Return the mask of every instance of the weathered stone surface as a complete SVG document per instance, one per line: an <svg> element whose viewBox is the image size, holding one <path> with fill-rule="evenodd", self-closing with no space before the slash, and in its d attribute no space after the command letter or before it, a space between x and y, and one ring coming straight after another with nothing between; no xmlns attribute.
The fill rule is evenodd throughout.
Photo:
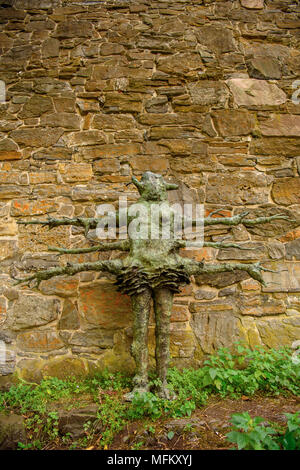
<svg viewBox="0 0 300 470"><path fill-rule="evenodd" d="M85 287L80 288L79 303L79 309L85 323L90 326L105 328L120 328L128 326L132 318L130 298L117 292L112 284L104 283L95 283L95 284Z"/></svg>
<svg viewBox="0 0 300 470"><path fill-rule="evenodd" d="M262 106L277 106L286 102L286 95L277 85L268 83L267 81L253 79L237 78L227 80L227 83L233 95L235 104L239 106L253 106L257 107Z"/></svg>
<svg viewBox="0 0 300 470"><path fill-rule="evenodd" d="M157 62L157 69L165 73L170 74L174 74L185 75L194 70L198 70L202 69L202 63L200 55L196 53L191 53L187 52L189 53L176 54L164 57L159 58Z"/></svg>
<svg viewBox="0 0 300 470"><path fill-rule="evenodd" d="M300 137L300 115L277 114L260 123L260 128L262 135L267 136L273 136Z"/></svg>
<svg viewBox="0 0 300 470"><path fill-rule="evenodd" d="M101 174L118 172L120 169L120 163L117 159L103 158L105 159L98 160L93 163L93 170L95 173L99 173Z"/></svg>
<svg viewBox="0 0 300 470"><path fill-rule="evenodd" d="M101 432L102 426L99 422L99 420L97 417L98 408L99 408L97 404L93 404L82 408L78 408L68 411L64 410L60 410L58 416L58 426L59 432L63 435L69 434L73 439L77 439L82 438L86 435L85 424L89 423L91 425L97 421L96 426L93 426L94 431Z"/></svg>
<svg viewBox="0 0 300 470"><path fill-rule="evenodd" d="M103 114L99 113L94 116L93 120L92 127L101 130L113 130L130 129L135 127L135 121L132 115L124 114L120 114L116 115L110 114Z"/></svg>
<svg viewBox="0 0 300 470"><path fill-rule="evenodd" d="M14 152L14 151L18 150L18 146L16 144L12 139L8 138L4 138L4 139L0 141L0 151L3 152Z"/></svg>
<svg viewBox="0 0 300 470"><path fill-rule="evenodd" d="M282 205L299 204L300 202L300 177L294 177L292 178L282 178L274 183L272 190L272 196L275 202Z"/></svg>
<svg viewBox="0 0 300 470"><path fill-rule="evenodd" d="M0 220L0 236L14 236L18 234L18 227L14 219L5 219L5 218L2 220Z"/></svg>
<svg viewBox="0 0 300 470"><path fill-rule="evenodd" d="M25 186L18 186L5 184L1 185L0 183L0 200L8 200L20 197L24 197L28 196L29 192L29 189L24 187Z"/></svg>
<svg viewBox="0 0 300 470"><path fill-rule="evenodd" d="M49 38L45 40L42 45L42 54L44 58L50 58L57 57L59 54L60 43L57 39L53 38Z"/></svg>
<svg viewBox="0 0 300 470"><path fill-rule="evenodd" d="M63 134L63 129L50 129L44 128L23 128L12 131L11 136L18 144L22 146L35 147L40 147L42 141L44 146L49 146L54 145Z"/></svg>
<svg viewBox="0 0 300 470"><path fill-rule="evenodd" d="M21 112L18 116L23 119L29 118L38 117L47 112L49 112L53 111L53 106L52 101L50 98L42 96L43 95L34 95L25 103Z"/></svg>
<svg viewBox="0 0 300 470"><path fill-rule="evenodd" d="M281 79L281 69L280 64L276 58L272 57L264 56L259 57L255 57L247 62L248 71L251 78L260 79Z"/></svg>
<svg viewBox="0 0 300 470"><path fill-rule="evenodd" d="M23 292L15 302L10 320L11 328L16 331L28 328L44 325L49 323L56 319L58 315L58 311L60 303L57 299L29 294L23 294Z"/></svg>
<svg viewBox="0 0 300 470"><path fill-rule="evenodd" d="M42 293L46 295L57 295L63 297L75 296L77 294L77 290L79 285L79 280L75 277L69 277L59 276L46 281L42 281L39 288Z"/></svg>
<svg viewBox="0 0 300 470"><path fill-rule="evenodd" d="M278 155L282 157L285 156L290 157L297 156L299 152L299 138L290 138L284 137L280 138L276 137L265 137L258 139L252 139L250 146L250 154L255 155L263 155L274 156Z"/></svg>
<svg viewBox="0 0 300 470"><path fill-rule="evenodd" d="M87 160L91 160L103 158L127 156L139 154L141 153L141 147L139 144L129 143L127 144L112 144L102 145L96 146L90 149L84 149L82 156Z"/></svg>
<svg viewBox="0 0 300 470"><path fill-rule="evenodd" d="M80 123L81 121L79 116L73 113L66 113L62 112L64 113L55 113L51 114L43 115L41 119L41 125L43 126L56 127L62 127L66 129L71 129L71 130L75 129L79 130L80 128ZM54 132L53 129L52 132Z"/></svg>
<svg viewBox="0 0 300 470"><path fill-rule="evenodd" d="M169 140L165 139L160 141L160 145L167 148L172 155L188 155L193 154L207 156L207 144L200 140L192 139L175 139Z"/></svg>
<svg viewBox="0 0 300 470"><path fill-rule="evenodd" d="M241 0L241 5L246 8L251 9L263 9L264 7L264 0Z"/></svg>
<svg viewBox="0 0 300 470"><path fill-rule="evenodd" d="M102 131L98 130L86 130L88 131L83 131L69 134L68 141L69 139L69 145L81 146L96 145L101 145L106 143L106 139L105 135Z"/></svg>
<svg viewBox="0 0 300 470"><path fill-rule="evenodd" d="M283 301L270 298L265 298L258 295L248 295L248 292L247 295L241 297L240 308L239 310L242 315L247 315L255 317L284 314L286 311L286 307Z"/></svg>
<svg viewBox="0 0 300 470"><path fill-rule="evenodd" d="M286 242L285 248L286 246L286 258L290 260L294 259L296 260L300 260L300 238L299 238L287 243Z"/></svg>
<svg viewBox="0 0 300 470"><path fill-rule="evenodd" d="M10 151L0 151L0 161L4 161L9 160L7 161L14 160L19 160L23 157L22 156L21 152L16 151L12 150Z"/></svg>
<svg viewBox="0 0 300 470"><path fill-rule="evenodd" d="M53 212L57 210L58 204L51 200L45 200L41 199L37 201L36 200L32 201L19 199L12 200L11 210L10 212L11 216L27 216L32 214L39 215Z"/></svg>
<svg viewBox="0 0 300 470"><path fill-rule="evenodd" d="M59 166L59 170L62 177L65 182L70 183L84 181L88 181L92 178L93 174L92 167L90 164L82 163L69 164L61 163Z"/></svg>
<svg viewBox="0 0 300 470"><path fill-rule="evenodd" d="M57 331L49 330L35 330L21 333L17 336L17 347L23 351L38 352L46 352L61 349L64 345L58 336Z"/></svg>
<svg viewBox="0 0 300 470"><path fill-rule="evenodd" d="M67 342L72 346L87 347L108 348L113 347L114 341L114 336L115 330L104 328L96 328L91 330L81 331L75 331L72 336Z"/></svg>
<svg viewBox="0 0 300 470"><path fill-rule="evenodd" d="M216 128L223 137L230 136L248 135L254 129L255 123L255 117L246 111L234 110L218 110L213 113L213 120L214 118Z"/></svg>
<svg viewBox="0 0 300 470"><path fill-rule="evenodd" d="M248 275L243 271L236 271L234 272L228 272L213 274L204 274L200 276L196 276L195 279L197 285L211 285L209 286L220 288L232 285L233 284L242 280L247 279Z"/></svg>
<svg viewBox="0 0 300 470"><path fill-rule="evenodd" d="M87 370L86 361L81 358L66 356L59 356L52 359L46 361L42 364L40 369L42 376L48 376L57 377L61 379L67 379L71 377L81 377L87 374Z"/></svg>
<svg viewBox="0 0 300 470"><path fill-rule="evenodd" d="M300 315L296 315L298 316L294 316L283 318L273 318L261 320L256 322L257 328L262 341L267 347L274 348L278 348L283 346L281 345L285 345L290 347L292 343L300 337Z"/></svg>
<svg viewBox="0 0 300 470"><path fill-rule="evenodd" d="M130 163L131 163L133 169L142 172L147 171L151 171L164 174L168 169L169 166L168 161L166 158L155 157L151 156L135 156L130 159Z"/></svg>
<svg viewBox="0 0 300 470"><path fill-rule="evenodd" d="M195 299L200 300L210 300L216 297L217 293L217 291L218 290L214 289L203 288L201 289L196 290L195 295Z"/></svg>
<svg viewBox="0 0 300 470"><path fill-rule="evenodd" d="M292 261L276 261L264 262L264 266L276 272L265 272L263 276L266 284L267 285L262 287L262 292L300 292L300 268L299 263Z"/></svg>
<svg viewBox="0 0 300 470"><path fill-rule="evenodd" d="M268 202L268 198L269 190L268 185L271 180L261 173L254 171L241 172L237 176L233 174L221 174L209 176L206 197L206 202L220 204L224 203L237 204L256 204Z"/></svg>
<svg viewBox="0 0 300 470"><path fill-rule="evenodd" d="M64 304L61 316L58 323L58 328L62 330L75 330L79 328L80 326L77 306L72 302L68 299L66 299L64 303Z"/></svg>
<svg viewBox="0 0 300 470"><path fill-rule="evenodd" d="M264 258L267 254L265 245L261 243L244 243L239 245L244 249L232 248L224 248L220 249L216 259L220 260L255 260Z"/></svg>
<svg viewBox="0 0 300 470"><path fill-rule="evenodd" d="M222 54L230 52L236 50L234 42L233 35L231 30L220 26L214 25L209 25L198 28L200 29L196 33L198 41L206 46L210 50L218 54Z"/></svg>
<svg viewBox="0 0 300 470"><path fill-rule="evenodd" d="M4 261L4 260L12 258L17 254L18 250L18 245L17 240L3 239L2 239L0 243L0 261Z"/></svg>
<svg viewBox="0 0 300 470"><path fill-rule="evenodd" d="M174 304L173 306L171 318L171 322L184 322L188 320L189 319L189 315L188 308L186 305Z"/></svg>
<svg viewBox="0 0 300 470"><path fill-rule="evenodd" d="M239 319L233 315L231 311L225 312L220 311L216 313L194 313L192 316L192 324L195 335L202 350L206 353L212 353L217 349L221 347L228 347L230 350L236 341L246 340L246 336Z"/></svg>
<svg viewBox="0 0 300 470"><path fill-rule="evenodd" d="M121 94L117 92L108 92L105 98L104 109L110 112L123 112L128 113L133 112L141 112L143 108L142 99L142 95L138 93Z"/></svg>
<svg viewBox="0 0 300 470"><path fill-rule="evenodd" d="M91 23L86 21L78 21L70 19L68 21L64 21L59 23L55 33L55 37L62 39L70 39L79 37L86 38L91 37L92 33Z"/></svg>
<svg viewBox="0 0 300 470"><path fill-rule="evenodd" d="M25 444L26 442L26 433L23 416L12 414L8 415L4 413L1 413L0 418L0 450L17 450L19 442Z"/></svg>
<svg viewBox="0 0 300 470"><path fill-rule="evenodd" d="M228 90L223 82L215 81L210 81L204 80L198 82L192 83L188 85L191 96L192 103L198 105L215 105L218 107L222 107L224 106L229 95Z"/></svg>

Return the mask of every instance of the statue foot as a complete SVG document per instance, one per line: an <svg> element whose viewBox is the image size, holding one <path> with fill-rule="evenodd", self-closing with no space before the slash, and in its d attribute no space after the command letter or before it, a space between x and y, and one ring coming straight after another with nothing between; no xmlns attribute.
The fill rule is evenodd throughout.
<svg viewBox="0 0 300 470"><path fill-rule="evenodd" d="M143 386L138 386L134 387L132 391L124 395L125 402L126 401L132 401L136 393L141 394L149 392L149 386L147 385Z"/></svg>
<svg viewBox="0 0 300 470"><path fill-rule="evenodd" d="M162 385L164 386L159 387L157 391L157 393L158 397L163 399L170 400L174 400L177 398L176 394L172 391L168 389L167 385Z"/></svg>

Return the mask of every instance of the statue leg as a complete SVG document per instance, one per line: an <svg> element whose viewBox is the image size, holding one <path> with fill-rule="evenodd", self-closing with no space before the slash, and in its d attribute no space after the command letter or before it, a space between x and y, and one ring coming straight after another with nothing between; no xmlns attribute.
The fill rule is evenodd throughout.
<svg viewBox="0 0 300 470"><path fill-rule="evenodd" d="M162 398L171 399L170 392L167 387L167 379L166 379L169 360L170 332L170 319L172 311L173 301L173 292L166 288L159 288L154 290L154 307L156 324L156 328L155 332L156 336L156 349L155 351L157 375L161 382L161 385L158 391L158 395Z"/></svg>
<svg viewBox="0 0 300 470"><path fill-rule="evenodd" d="M131 298L133 312L134 316L133 335L133 342L131 348L132 354L136 363L136 373L133 380L134 386L133 390L125 396L127 400L132 400L135 392L143 393L149 391L148 380L148 327L151 304L151 290L148 289L140 294L133 295Z"/></svg>

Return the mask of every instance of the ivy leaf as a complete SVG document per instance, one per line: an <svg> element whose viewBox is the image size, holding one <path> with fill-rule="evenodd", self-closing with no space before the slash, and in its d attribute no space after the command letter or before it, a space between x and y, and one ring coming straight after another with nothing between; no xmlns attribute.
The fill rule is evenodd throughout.
<svg viewBox="0 0 300 470"><path fill-rule="evenodd" d="M167 435L168 439L171 440L174 436L175 435L173 431L170 431Z"/></svg>

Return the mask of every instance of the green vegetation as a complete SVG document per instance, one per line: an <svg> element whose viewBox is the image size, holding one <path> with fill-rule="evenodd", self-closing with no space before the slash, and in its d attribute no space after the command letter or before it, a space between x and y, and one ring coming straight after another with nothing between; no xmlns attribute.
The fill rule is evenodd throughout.
<svg viewBox="0 0 300 470"><path fill-rule="evenodd" d="M248 412L232 414L231 420L233 427L232 431L227 434L227 440L232 443L237 444L239 450L300 450L300 412L293 414L285 413L287 420L287 428L285 429L277 424L266 422L264 418L259 417L251 418Z"/></svg>
<svg viewBox="0 0 300 470"><path fill-rule="evenodd" d="M94 426L87 423L85 427L86 437L80 442L72 443L69 435L59 437L57 408L62 407L70 409L94 402L99 405L97 417L103 430L98 443L99 447L107 447L112 441L115 435L123 429L125 425L134 420L154 421L160 418L190 416L195 409L204 405L210 396L238 398L244 395L249 396L256 394L273 396L282 395L299 395L300 383L300 365L292 362L289 348L267 351L259 347L253 351L238 343L233 354L224 347L204 362L203 366L197 370L187 369L180 371L174 368L169 370L168 377L171 390L177 397L171 401L158 398L153 391L159 384L157 379L152 375L152 392L135 395L131 403L124 401L123 396L132 387L131 378L119 373L113 374L107 371L80 380L76 379L63 380L47 377L39 384L32 384L22 381L5 392L0 393L0 411L13 410L26 416L26 422L30 443L19 448L42 448L45 442L61 440L69 446L88 446L92 439ZM285 434L275 434L275 428L262 426L260 418L251 419L246 413L233 416L233 431L227 436L230 442L236 443L239 448L269 448L279 446L286 448L299 445L299 433L292 426L299 426L299 417L288 416L288 428Z"/></svg>

